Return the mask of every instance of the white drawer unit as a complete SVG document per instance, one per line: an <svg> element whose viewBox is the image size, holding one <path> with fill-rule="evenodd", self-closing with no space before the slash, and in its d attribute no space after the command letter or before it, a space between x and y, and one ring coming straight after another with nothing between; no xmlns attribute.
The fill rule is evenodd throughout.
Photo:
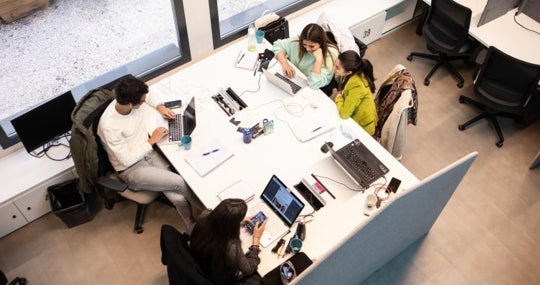
<svg viewBox="0 0 540 285"><path fill-rule="evenodd" d="M63 172L26 191L10 200L6 201L0 207L0 238L50 212L51 210L47 189L50 186L74 178L74 175L71 169L68 169Z"/></svg>
<svg viewBox="0 0 540 285"><path fill-rule="evenodd" d="M26 193L13 200L15 204L19 210L24 216L29 223L36 219L51 211L47 188L52 185L60 183L74 178L73 173L69 170L61 174L48 180L41 184L31 189Z"/></svg>
<svg viewBox="0 0 540 285"><path fill-rule="evenodd" d="M27 221L22 214L18 209L13 202L7 202L0 207L0 238L21 227L27 224Z"/></svg>
<svg viewBox="0 0 540 285"><path fill-rule="evenodd" d="M354 25L350 29L351 33L356 37L360 39L366 45L378 39L382 36L383 28L385 23L386 11L384 11L366 20Z"/></svg>

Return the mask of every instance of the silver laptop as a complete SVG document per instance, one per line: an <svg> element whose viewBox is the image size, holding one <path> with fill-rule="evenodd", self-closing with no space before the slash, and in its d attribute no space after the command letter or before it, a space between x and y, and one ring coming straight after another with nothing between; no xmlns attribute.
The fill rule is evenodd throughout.
<svg viewBox="0 0 540 285"><path fill-rule="evenodd" d="M287 187L276 175L273 175L261 195L259 200L253 202L253 204L248 205L248 216L254 216L261 210L267 218L267 223L259 244L265 248L281 237L288 233L290 229L305 206L303 202L293 193ZM245 226L241 231L242 246L246 248L250 246L252 242L252 235Z"/></svg>
<svg viewBox="0 0 540 285"><path fill-rule="evenodd" d="M297 75L293 78L289 78L282 74L278 72L273 72L266 70L268 69L263 69L263 72L268 81L272 82L273 84L277 86L291 95L295 95L299 91L307 85L307 80Z"/></svg>
<svg viewBox="0 0 540 285"><path fill-rule="evenodd" d="M168 121L168 129L169 133L168 138L168 143L178 143L183 135L191 135L196 126L196 117L195 102L195 98L193 97L182 114L176 114L176 118Z"/></svg>

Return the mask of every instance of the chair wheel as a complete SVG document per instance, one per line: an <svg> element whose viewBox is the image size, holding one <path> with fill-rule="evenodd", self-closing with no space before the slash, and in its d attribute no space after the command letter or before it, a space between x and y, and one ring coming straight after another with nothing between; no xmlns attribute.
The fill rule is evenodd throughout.
<svg viewBox="0 0 540 285"><path fill-rule="evenodd" d="M458 125L458 129L461 131L464 131L465 129L466 128L462 125Z"/></svg>
<svg viewBox="0 0 540 285"><path fill-rule="evenodd" d="M104 205L107 210L109 210L113 209L114 205L114 203L112 202L105 202Z"/></svg>
<svg viewBox="0 0 540 285"><path fill-rule="evenodd" d="M456 85L460 88L461 88L465 85L463 84L465 83L461 82Z"/></svg>
<svg viewBox="0 0 540 285"><path fill-rule="evenodd" d="M424 81L424 85L427 86L431 85L430 84L430 80L429 79L425 79Z"/></svg>
<svg viewBox="0 0 540 285"><path fill-rule="evenodd" d="M497 142L496 145L499 149L500 148L503 146L503 142Z"/></svg>
<svg viewBox="0 0 540 285"><path fill-rule="evenodd" d="M410 54L407 58L408 61L412 61L413 60L413 56L411 55Z"/></svg>
<svg viewBox="0 0 540 285"><path fill-rule="evenodd" d="M136 234L140 234L144 231L142 227L136 227L138 228L134 228L136 229L134 230Z"/></svg>
<svg viewBox="0 0 540 285"><path fill-rule="evenodd" d="M462 104L466 102L465 101L464 99L460 97L458 100L460 104L461 102Z"/></svg>

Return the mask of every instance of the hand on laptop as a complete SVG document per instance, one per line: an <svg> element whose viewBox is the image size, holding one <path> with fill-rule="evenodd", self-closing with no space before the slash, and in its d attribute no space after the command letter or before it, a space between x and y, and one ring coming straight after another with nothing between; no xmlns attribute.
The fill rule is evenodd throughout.
<svg viewBox="0 0 540 285"><path fill-rule="evenodd" d="M162 104L160 104L157 108L158 112L159 111L163 118L168 119L174 119L175 117L175 112L171 109L166 107Z"/></svg>
<svg viewBox="0 0 540 285"><path fill-rule="evenodd" d="M157 127L152 133L152 134L148 140L148 142L152 145L153 145L159 141L164 137L168 135L168 131L166 128L162 127Z"/></svg>

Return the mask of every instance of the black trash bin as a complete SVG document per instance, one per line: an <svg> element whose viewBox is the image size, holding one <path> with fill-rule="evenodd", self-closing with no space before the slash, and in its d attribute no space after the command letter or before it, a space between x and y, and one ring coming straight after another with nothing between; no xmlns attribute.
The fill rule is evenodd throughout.
<svg viewBox="0 0 540 285"><path fill-rule="evenodd" d="M52 211L70 228L87 222L93 220L87 203L86 202L85 197L79 187L78 179L72 179L61 183L50 186L47 189L50 203Z"/></svg>

